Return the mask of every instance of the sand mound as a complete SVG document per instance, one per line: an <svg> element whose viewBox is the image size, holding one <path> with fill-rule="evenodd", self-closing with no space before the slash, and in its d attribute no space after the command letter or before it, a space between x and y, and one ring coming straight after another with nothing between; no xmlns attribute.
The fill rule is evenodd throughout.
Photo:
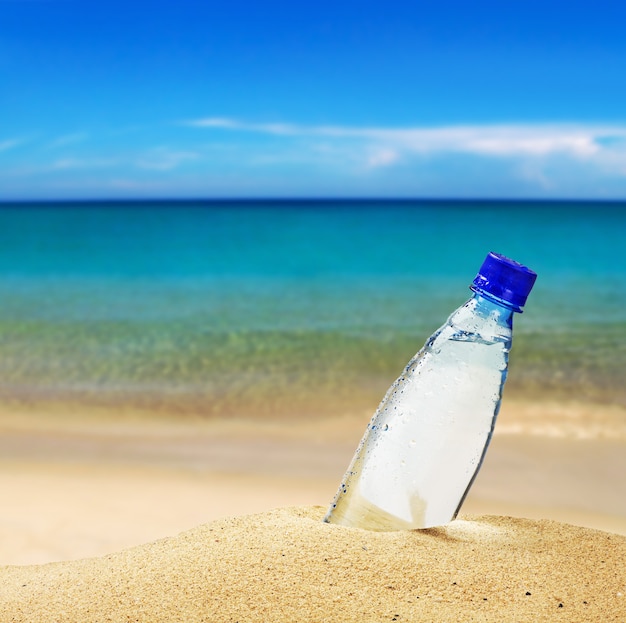
<svg viewBox="0 0 626 623"><path fill-rule="evenodd" d="M246 622L369 621L504 622L513 621L622 622L626 620L626 537L554 522L487 516L461 519L444 528L410 532L374 533L321 523L322 507L285 509L210 523L180 535L104 557L38 566L0 568L0 622L88 622L94 621L183 622Z"/></svg>

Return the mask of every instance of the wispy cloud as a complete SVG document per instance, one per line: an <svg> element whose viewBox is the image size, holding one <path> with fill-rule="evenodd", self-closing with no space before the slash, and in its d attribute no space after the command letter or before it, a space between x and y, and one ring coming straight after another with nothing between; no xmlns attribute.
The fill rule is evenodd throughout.
<svg viewBox="0 0 626 623"><path fill-rule="evenodd" d="M4 140L0 140L0 152L7 151L13 148L18 146L24 142L23 139L6 139Z"/></svg>
<svg viewBox="0 0 626 623"><path fill-rule="evenodd" d="M68 134L59 137L50 142L46 147L50 149L54 149L76 144L81 143L87 140L89 136L88 134L84 132Z"/></svg>
<svg viewBox="0 0 626 623"><path fill-rule="evenodd" d="M390 166L400 159L400 155L397 150L385 147L372 150L367 159L367 164L370 168L374 168Z"/></svg>
<svg viewBox="0 0 626 623"><path fill-rule="evenodd" d="M119 160L112 158L73 158L69 157L56 160L46 167L49 170L65 170L88 169L99 169L113 167L119 165Z"/></svg>
<svg viewBox="0 0 626 623"><path fill-rule="evenodd" d="M436 127L320 125L292 123L259 123L225 117L210 117L154 127L128 140L77 132L60 132L55 136L6 137L0 141L0 195L18 187L26 197L34 189L96 189L99 182L105 195L110 189L153 192L211 192L227 195L247 192L251 194L320 193L335 194L458 195L491 196L497 194L528 196L623 196L626 191L626 125L570 123L449 125Z"/></svg>
<svg viewBox="0 0 626 623"><path fill-rule="evenodd" d="M578 158L592 157L607 149L626 150L626 126L604 126L569 124L518 124L472 125L429 127L399 127L310 126L284 123L249 123L227 118L206 118L186 122L188 126L279 135L321 137L340 139L351 139L375 143L374 156L369 156L370 165L388 165L401 159L402 155L407 153L434 154L455 152L497 157L517 156L540 157L555 154L563 154Z"/></svg>
<svg viewBox="0 0 626 623"><path fill-rule="evenodd" d="M258 124L252 123L248 123L228 118L212 117L183 122L183 125L204 128L218 128L278 135L290 135L319 134L320 128L310 128L293 124L285 123L264 123Z"/></svg>
<svg viewBox="0 0 626 623"><path fill-rule="evenodd" d="M198 159L200 154L193 151L172 150L164 147L160 147L152 150L138 159L135 164L138 168L151 170L166 171L176 169L182 164L189 161Z"/></svg>
<svg viewBox="0 0 626 623"><path fill-rule="evenodd" d="M27 172L32 173L39 172L83 170L95 170L121 167L160 171L165 171L175 169L185 162L199 158L200 154L190 151L177 151L164 148L155 148L136 155L128 154L121 154L111 157L88 156L80 157L59 157L50 162L40 166L28 167Z"/></svg>
<svg viewBox="0 0 626 623"><path fill-rule="evenodd" d="M597 153L599 147L594 141L594 133L576 128L567 128L544 126L478 126L476 127L457 127L426 129L388 130L375 130L367 132L368 136L399 145L413 151L424 152L461 152L495 156L521 155L542 156L554 153L566 153L577 156L587 156Z"/></svg>

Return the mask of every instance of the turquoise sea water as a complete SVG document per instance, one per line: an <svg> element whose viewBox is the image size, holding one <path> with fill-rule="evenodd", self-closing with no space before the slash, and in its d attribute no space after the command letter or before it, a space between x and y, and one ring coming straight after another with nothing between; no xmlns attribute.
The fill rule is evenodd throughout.
<svg viewBox="0 0 626 623"><path fill-rule="evenodd" d="M545 396L626 404L623 376L626 365L626 203L454 202L313 202L189 202L0 204L0 397L5 401L33 402L53 401L132 406L205 415L323 416L345 411L372 411L385 390L427 338L470 294L468 287L488 250L503 253L533 268L539 275L524 314L517 317L506 396Z"/></svg>

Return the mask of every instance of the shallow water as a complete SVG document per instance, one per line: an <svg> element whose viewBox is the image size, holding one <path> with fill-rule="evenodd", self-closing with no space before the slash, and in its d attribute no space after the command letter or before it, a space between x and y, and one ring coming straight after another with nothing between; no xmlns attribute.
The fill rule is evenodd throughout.
<svg viewBox="0 0 626 623"><path fill-rule="evenodd" d="M155 409L216 415L235 414L283 416L328 414L341 411L373 410L386 389L425 340L471 294L467 289L488 250L500 252L532 267L540 275L523 316L517 316L506 395L536 395L626 404L623 374L626 364L626 263L623 258L626 204L589 203L451 202L262 202L173 203L1 204L0 213L0 395L6 400L30 401L53 400L144 406Z"/></svg>

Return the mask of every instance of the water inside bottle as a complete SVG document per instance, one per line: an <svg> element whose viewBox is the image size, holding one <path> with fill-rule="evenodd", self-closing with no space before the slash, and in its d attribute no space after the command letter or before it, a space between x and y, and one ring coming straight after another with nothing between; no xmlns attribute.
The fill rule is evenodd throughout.
<svg viewBox="0 0 626 623"><path fill-rule="evenodd" d="M500 393L506 372L510 340L510 328L499 323L497 317L475 319L473 302L457 311L446 325L431 338L388 391L359 447L329 514L333 522L379 530L398 530L429 527L446 523L454 517L480 465L491 436L500 401Z"/></svg>

